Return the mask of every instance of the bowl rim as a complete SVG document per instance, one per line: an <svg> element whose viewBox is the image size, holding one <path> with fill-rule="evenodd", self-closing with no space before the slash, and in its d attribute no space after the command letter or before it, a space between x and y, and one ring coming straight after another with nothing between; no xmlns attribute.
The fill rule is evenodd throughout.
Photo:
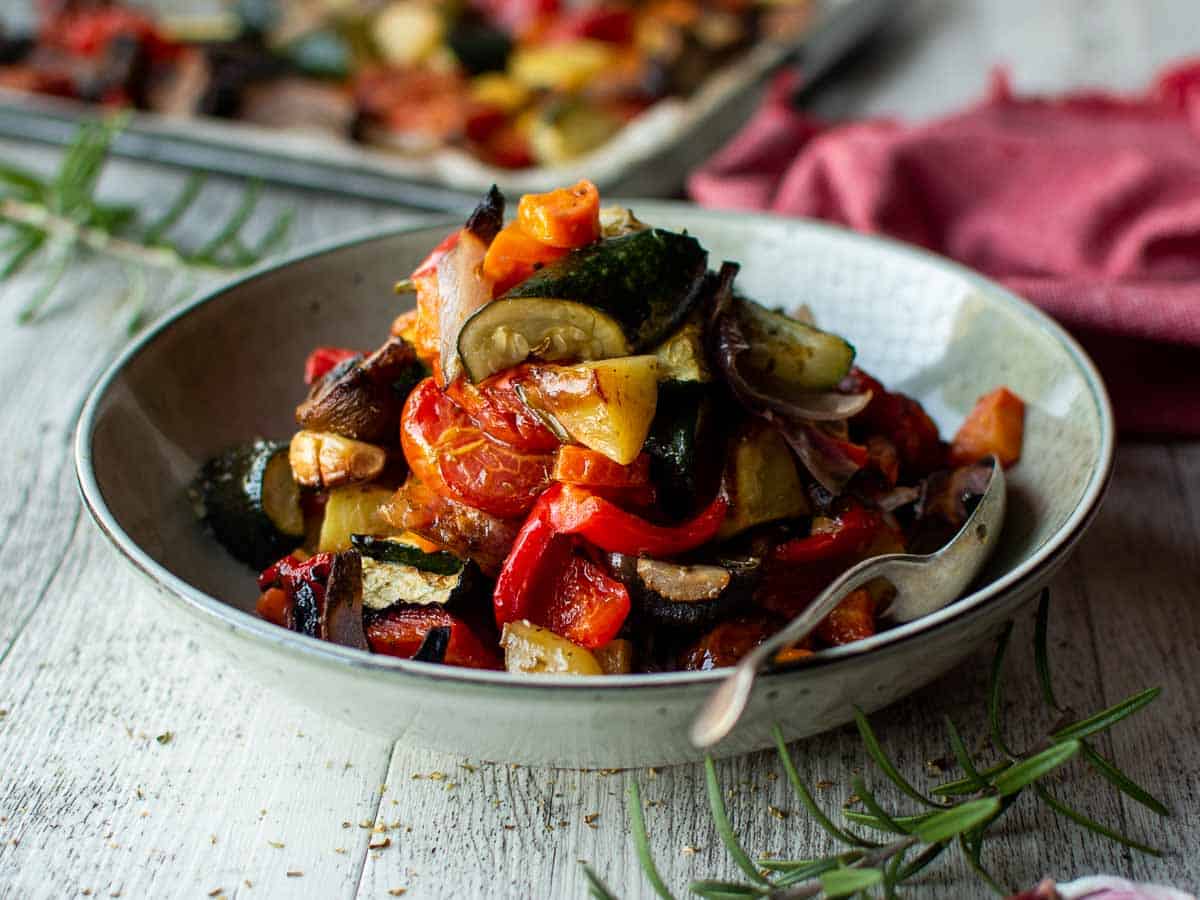
<svg viewBox="0 0 1200 900"><path fill-rule="evenodd" d="M469 686L553 690L568 689L598 691L677 687L710 684L720 681L731 669L630 674L590 678L566 675L541 675L536 678L495 671L446 666L379 655L326 642L279 628L195 587L149 556L119 524L106 503L95 473L92 441L100 410L112 386L124 369L159 337L197 309L251 281L287 267L353 247L456 224L456 218L430 217L416 223L362 228L336 239L314 243L216 284L171 311L130 342L96 380L83 405L75 431L74 456L77 479L82 498L96 524L126 560L194 612L277 650L298 653L312 661L357 669ZM1109 397L1096 367L1077 341L1047 314L998 283L957 262L927 250L886 237L865 235L822 221L763 212L706 209L678 201L618 198L612 201L640 209L684 212L718 220L786 224L864 247L886 250L959 277L969 286L1025 318L1060 345L1082 376L1097 411L1100 434L1097 463L1074 510L1033 554L989 584L967 594L933 614L848 645L818 651L797 668L771 673L771 680L851 662L863 654L878 653L946 626L1032 581L1070 550L1094 517L1112 476L1115 447L1115 424Z"/></svg>

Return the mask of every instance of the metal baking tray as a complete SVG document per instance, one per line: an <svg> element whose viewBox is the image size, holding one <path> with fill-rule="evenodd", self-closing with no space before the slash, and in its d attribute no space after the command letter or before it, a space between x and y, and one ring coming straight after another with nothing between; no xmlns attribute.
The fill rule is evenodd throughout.
<svg viewBox="0 0 1200 900"><path fill-rule="evenodd" d="M678 195L688 172L715 152L747 119L758 104L767 75L785 65L799 66L803 83L812 83L864 41L896 8L900 0L823 0L802 40L793 47L763 42L714 74L692 97L660 100L603 146L564 165L512 171L490 167L455 148L416 157L371 148L327 133L283 132L234 121L206 118L174 119L148 113L135 113L116 140L114 150L123 156L394 203L418 209L457 212L469 209L491 183L510 193L545 190L587 176L609 195L660 197ZM64 144L72 138L80 121L97 115L94 107L72 101L0 89L0 136Z"/></svg>

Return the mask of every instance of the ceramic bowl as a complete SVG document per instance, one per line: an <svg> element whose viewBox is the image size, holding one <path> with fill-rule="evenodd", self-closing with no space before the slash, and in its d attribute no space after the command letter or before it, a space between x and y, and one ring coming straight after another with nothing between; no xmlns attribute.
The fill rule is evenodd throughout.
<svg viewBox="0 0 1200 900"><path fill-rule="evenodd" d="M75 448L79 479L87 507L119 552L143 573L177 614L190 619L208 644L245 672L307 704L363 728L420 746L483 759L565 767L615 767L680 763L701 757L687 739L687 725L722 671L588 678L515 676L373 656L280 629L253 616L253 574L227 555L195 522L184 488L205 459L232 444L258 435L286 440L294 430L291 411L304 392L298 378L305 356L316 344L373 347L405 304L390 289L448 230L442 226L378 233L312 251L217 288L171 315L135 342L99 380L81 416ZM823 326L846 335L857 345L860 363L889 385L917 396L947 435L953 433L978 396L1003 384L1028 401L1023 461L1010 472L1009 513L998 549L973 591L934 615L849 646L823 651L801 669L761 678L740 726L716 750L725 755L767 747L775 722L790 739L811 735L848 721L854 703L871 712L945 673L988 638L1053 576L1096 512L1112 469L1112 416L1100 378L1079 346L1045 315L995 284L943 259L907 247L800 220L705 211L679 204L634 201L631 206L646 221L695 234L710 251L710 259L741 262L740 289L774 306L808 305Z"/></svg>

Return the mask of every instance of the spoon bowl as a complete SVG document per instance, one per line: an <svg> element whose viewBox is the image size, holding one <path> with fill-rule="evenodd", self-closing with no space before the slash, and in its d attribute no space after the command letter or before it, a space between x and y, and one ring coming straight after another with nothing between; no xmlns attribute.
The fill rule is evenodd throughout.
<svg viewBox="0 0 1200 900"><path fill-rule="evenodd" d="M710 696L693 723L689 736L696 747L710 747L731 732L745 708L759 672L770 665L779 651L807 637L850 592L879 578L888 581L895 590L895 597L881 616L897 623L910 622L941 609L959 597L983 567L999 539L1006 508L1006 483L1002 465L992 456L987 484L976 506L954 537L937 552L925 555L891 554L865 559L838 577L798 616L740 660L734 669Z"/></svg>

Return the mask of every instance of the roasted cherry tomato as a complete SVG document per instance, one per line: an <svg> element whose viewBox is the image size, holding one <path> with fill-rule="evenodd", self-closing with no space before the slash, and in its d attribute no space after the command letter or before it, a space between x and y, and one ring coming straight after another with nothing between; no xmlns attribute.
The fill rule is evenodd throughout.
<svg viewBox="0 0 1200 900"><path fill-rule="evenodd" d="M629 465L620 465L599 452L575 445L561 445L558 450L552 475L555 481L595 488L610 489L636 488L649 485L649 456L643 453Z"/></svg>
<svg viewBox="0 0 1200 900"><path fill-rule="evenodd" d="M818 640L830 646L837 646L854 642L876 634L875 611L875 603L870 592L865 589L859 589L846 596L818 626L815 633Z"/></svg>
<svg viewBox="0 0 1200 900"><path fill-rule="evenodd" d="M777 624L763 618L739 618L720 623L683 652L679 660L680 667L689 670L708 670L735 665L740 659L764 641L777 630Z"/></svg>
<svg viewBox="0 0 1200 900"><path fill-rule="evenodd" d="M541 453L524 453L491 438L428 377L416 386L406 401L401 421L401 442L405 457L414 474L426 485L468 505L501 518L515 517L527 512L550 481L553 455Z"/></svg>
<svg viewBox="0 0 1200 900"><path fill-rule="evenodd" d="M475 635L467 624L436 604L425 605L407 604L390 608L372 619L365 628L366 638L372 652L404 658L413 658L431 629L442 627L450 628L450 639L442 662L449 665L488 669L501 668L498 651L488 647Z"/></svg>
<svg viewBox="0 0 1200 900"><path fill-rule="evenodd" d="M880 382L856 367L842 382L841 389L856 393L869 390L873 393L869 406L851 421L853 425L867 434L881 434L893 443L909 475L924 475L945 465L946 446L941 440L936 425L917 401L907 395L887 391Z"/></svg>
<svg viewBox="0 0 1200 900"><path fill-rule="evenodd" d="M559 448L560 442L541 420L522 400L516 391L516 385L526 367L520 366L489 378L476 386L464 377L453 382L446 391L449 397L471 417L478 426L490 436L524 452L550 451Z"/></svg>

